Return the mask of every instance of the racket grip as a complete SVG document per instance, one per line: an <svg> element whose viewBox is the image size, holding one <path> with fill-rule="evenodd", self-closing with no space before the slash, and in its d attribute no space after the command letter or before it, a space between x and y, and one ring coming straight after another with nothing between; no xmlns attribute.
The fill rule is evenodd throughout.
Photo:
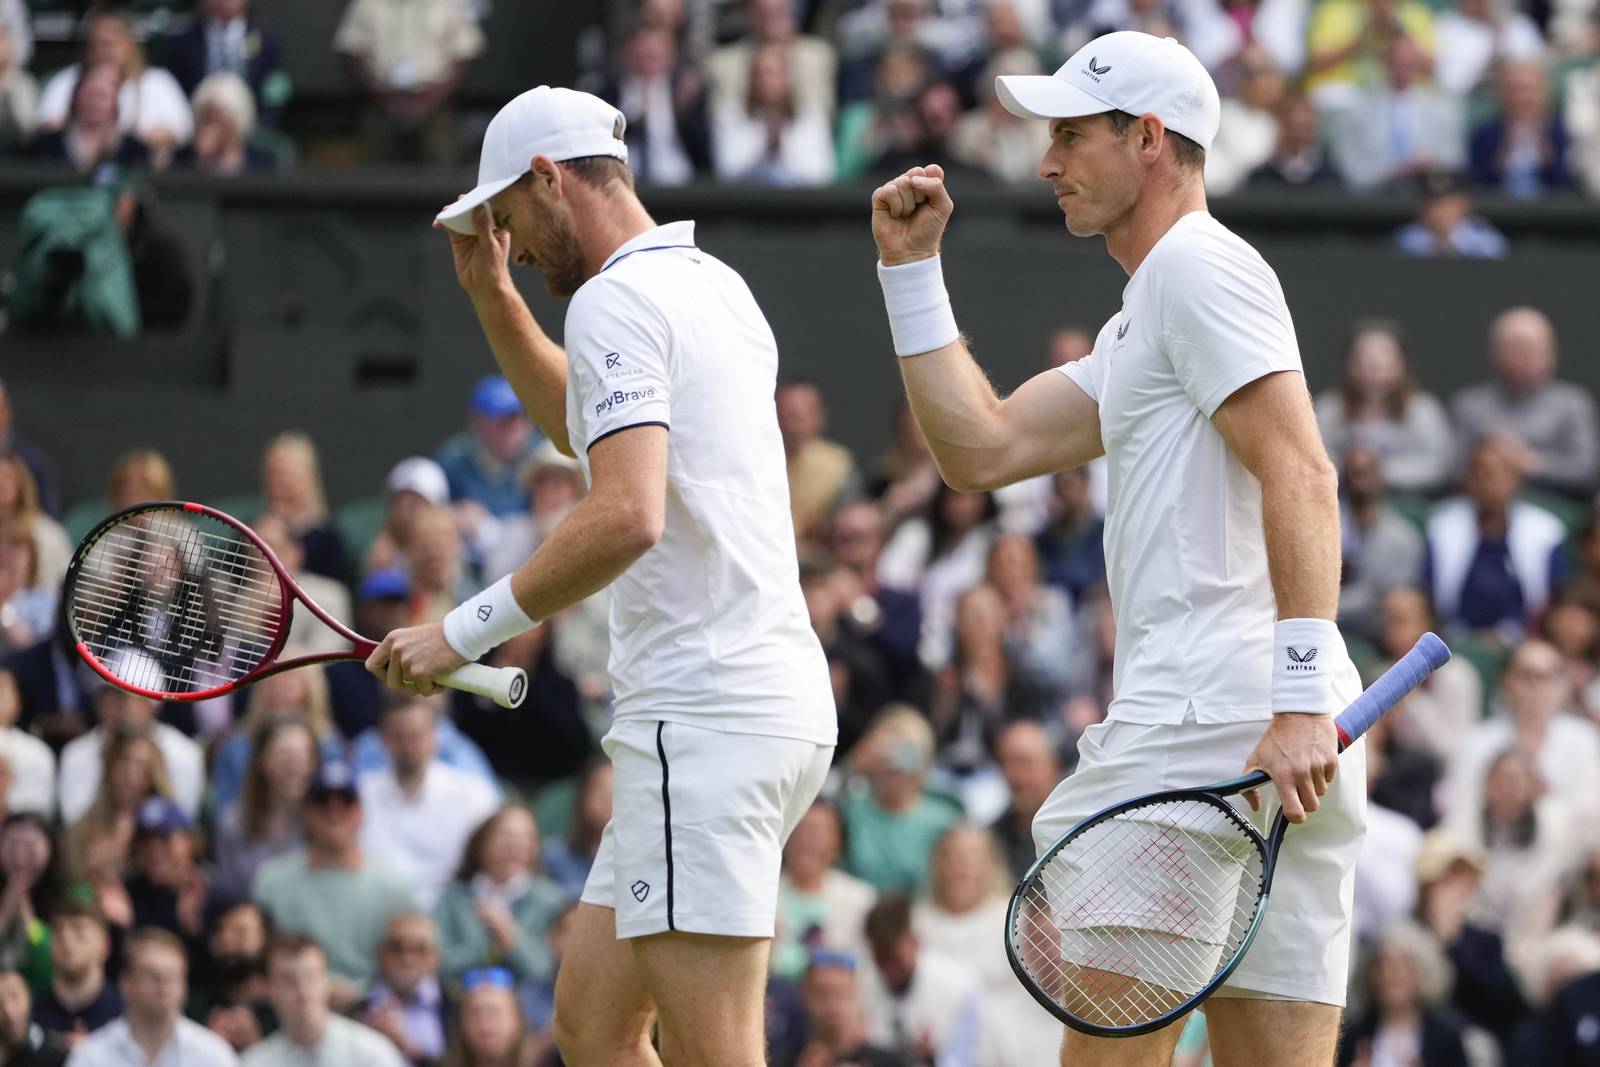
<svg viewBox="0 0 1600 1067"><path fill-rule="evenodd" d="M1450 650L1434 633L1428 632L1423 635L1411 649L1358 697L1336 720L1342 747L1348 747L1432 673L1451 658Z"/></svg>
<svg viewBox="0 0 1600 1067"><path fill-rule="evenodd" d="M524 669L509 667L497 668L475 663L470 663L436 679L450 688L489 698L502 708L516 708L524 701L527 688L527 677Z"/></svg>

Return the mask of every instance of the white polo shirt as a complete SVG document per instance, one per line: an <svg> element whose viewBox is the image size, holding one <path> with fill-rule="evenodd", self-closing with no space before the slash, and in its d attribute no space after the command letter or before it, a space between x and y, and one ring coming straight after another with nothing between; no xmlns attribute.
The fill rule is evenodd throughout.
<svg viewBox="0 0 1600 1067"><path fill-rule="evenodd" d="M670 432L665 523L661 540L613 583L610 612L610 668L615 688L615 717L671 721L729 732L786 737L830 745L836 740L836 716L827 667L800 592L785 461L774 404L779 355L770 327L740 275L694 245L693 222L678 222L649 231L622 245L571 299L564 332L569 361L567 416L570 439L589 479L588 450L609 434L640 425L664 425Z"/></svg>
<svg viewBox="0 0 1600 1067"><path fill-rule="evenodd" d="M1272 635L1277 610L1268 570L1259 482L1231 453L1209 417L1237 389L1274 371L1303 371L1292 323L1277 277L1255 250L1203 211L1184 215L1155 245L1124 288L1122 310L1101 329L1092 354L1058 369L1096 401L1108 463L1108 506L1104 536L1108 584L1116 623L1113 695L1107 718L1146 724L1178 724L1190 709L1201 724L1271 718Z"/></svg>
<svg viewBox="0 0 1600 1067"><path fill-rule="evenodd" d="M239 1058L227 1041L212 1031L186 1018L180 1017L170 1038L153 1059L148 1059L135 1041L125 1019L119 1018L86 1036L76 1045L66 1061L66 1067L239 1067Z"/></svg>

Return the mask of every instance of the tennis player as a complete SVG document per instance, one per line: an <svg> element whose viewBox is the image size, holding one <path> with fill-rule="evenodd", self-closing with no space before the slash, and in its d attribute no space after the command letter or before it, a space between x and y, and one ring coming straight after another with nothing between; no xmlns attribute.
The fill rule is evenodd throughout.
<svg viewBox="0 0 1600 1067"><path fill-rule="evenodd" d="M620 112L590 94L540 86L506 104L484 132L478 186L435 220L449 235L457 272L505 375L545 434L582 464L591 489L524 566L434 624L393 631L367 662L392 684L430 693L437 674L478 658L496 645L610 584L614 724L602 743L614 766L614 810L586 885L557 983L555 1029L562 1057L572 1067L753 1067L764 1062L763 1006L783 844L820 789L832 758L837 722L827 668L800 590L783 449L773 404L779 355L769 325L739 274L695 245L693 222L656 225L634 194ZM509 278L508 259L540 268L553 295L569 297L564 350L544 334ZM659 1017L660 1057L652 1048L651 1029Z"/></svg>
<svg viewBox="0 0 1600 1067"><path fill-rule="evenodd" d="M1091 355L1030 380L1006 399L996 395L959 334L941 274L940 241L954 207L939 167L914 168L874 191L871 216L890 325L912 408L948 483L962 490L991 489L1107 455L1110 488L1104 547L1116 626L1113 697L1107 720L1084 733L1077 772L1061 783L1034 819L1039 850L1098 809L1145 792L1205 784L1258 768L1269 773L1291 822L1264 922L1249 955L1206 1009L1213 1056L1219 1067L1325 1067L1333 1061L1347 974L1354 865L1364 825L1364 764L1359 746L1339 760L1332 715L1358 694L1359 682L1334 622L1339 584L1340 533L1335 474L1317 433L1292 325L1279 282L1255 250L1208 215L1202 181L1205 153L1219 126L1219 98L1209 74L1188 50L1170 39L1119 31L1091 41L1052 76L999 77L999 99L1016 115L1048 121L1051 143L1040 165L1074 236L1099 235L1128 277L1121 308L1100 330ZM1068 1031L1061 1059L1074 1067L1169 1064L1178 1026L1138 1037L1105 1040Z"/></svg>

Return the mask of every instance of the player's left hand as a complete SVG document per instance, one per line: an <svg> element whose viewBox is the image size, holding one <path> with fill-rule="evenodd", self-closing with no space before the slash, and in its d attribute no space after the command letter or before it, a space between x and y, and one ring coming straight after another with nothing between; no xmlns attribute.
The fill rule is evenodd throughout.
<svg viewBox="0 0 1600 1067"><path fill-rule="evenodd" d="M1332 715L1303 713L1280 713L1275 716L1245 764L1245 774L1260 769L1269 775L1279 794L1284 816L1291 823L1302 824L1309 813L1318 810L1320 797L1325 794L1337 771L1339 754L1336 729ZM1254 812L1261 810L1259 790L1248 790L1244 794Z"/></svg>
<svg viewBox="0 0 1600 1067"><path fill-rule="evenodd" d="M462 666L467 662L446 642L442 622L392 630L365 661L366 668L396 690L426 696L438 692L441 687L432 679Z"/></svg>

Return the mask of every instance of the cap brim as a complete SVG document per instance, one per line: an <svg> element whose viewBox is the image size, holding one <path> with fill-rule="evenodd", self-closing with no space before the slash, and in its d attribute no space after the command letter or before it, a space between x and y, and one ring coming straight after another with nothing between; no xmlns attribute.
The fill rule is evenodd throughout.
<svg viewBox="0 0 1600 1067"><path fill-rule="evenodd" d="M481 184L438 213L435 220L455 232L470 235L476 232L471 213L479 206L487 203L494 195L512 185L519 179L519 175L499 181Z"/></svg>
<svg viewBox="0 0 1600 1067"><path fill-rule="evenodd" d="M999 100L1010 113L1019 117L1038 119L1073 118L1104 113L1115 109L1112 105L1053 75L1004 75L996 78L996 90Z"/></svg>

